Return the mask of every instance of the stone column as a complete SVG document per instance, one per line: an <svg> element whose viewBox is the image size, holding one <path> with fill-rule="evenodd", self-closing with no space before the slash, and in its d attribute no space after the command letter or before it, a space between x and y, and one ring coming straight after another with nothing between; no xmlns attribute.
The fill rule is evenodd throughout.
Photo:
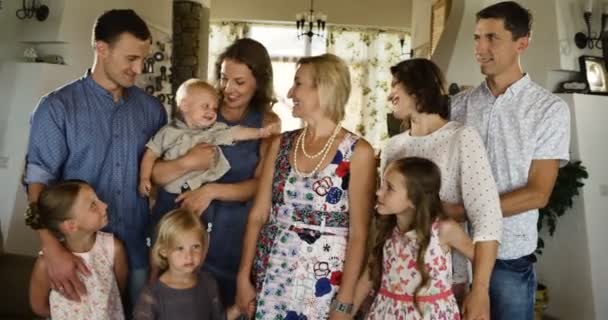
<svg viewBox="0 0 608 320"><path fill-rule="evenodd" d="M190 78L195 77L206 78L207 70L208 43L209 23L209 1L184 1L180 0L173 3L173 54L172 58L173 74L172 81L173 89L176 90L182 82Z"/></svg>

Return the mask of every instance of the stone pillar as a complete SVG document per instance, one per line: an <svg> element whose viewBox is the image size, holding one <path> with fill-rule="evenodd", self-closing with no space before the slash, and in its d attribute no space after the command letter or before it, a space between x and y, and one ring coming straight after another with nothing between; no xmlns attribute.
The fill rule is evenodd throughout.
<svg viewBox="0 0 608 320"><path fill-rule="evenodd" d="M181 83L190 78L195 77L206 77L207 62L209 19L209 5L204 5L203 1L180 1L173 2L173 50L172 61L173 71L172 83L174 92L178 88Z"/></svg>

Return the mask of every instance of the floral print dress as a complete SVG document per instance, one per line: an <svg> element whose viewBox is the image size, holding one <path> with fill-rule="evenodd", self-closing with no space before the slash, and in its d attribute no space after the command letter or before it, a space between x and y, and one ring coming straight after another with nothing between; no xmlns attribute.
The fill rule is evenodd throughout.
<svg viewBox="0 0 608 320"><path fill-rule="evenodd" d="M260 232L253 269L257 291L256 319L326 319L329 315L329 306L339 288L346 251L349 221L349 204L348 187L350 175L350 161L358 136L347 132L330 164L310 177L303 177L295 173L289 162L289 154L300 131L283 133L275 166L271 212L268 221Z"/></svg>
<svg viewBox="0 0 608 320"><path fill-rule="evenodd" d="M59 320L63 319L70 320L105 320L107 319L118 320L124 319L123 311L120 293L114 272L114 238L112 234L99 231L96 234L95 243L90 251L83 253L73 253L83 259L86 266L91 271L91 275L87 276L80 276L87 290L87 295L81 298L80 302L70 301L58 292L54 290L50 291L49 301L51 317L54 320Z"/></svg>
<svg viewBox="0 0 608 320"><path fill-rule="evenodd" d="M423 320L460 320L458 305L451 290L452 282L452 264L450 252L443 249L439 241L439 221L435 221L432 225L430 242L425 255L425 263L430 277L429 288L420 290L418 298L421 314L416 307L413 297L416 289L421 281L421 276L416 267L416 262L418 247L415 229L402 234L396 226L391 237L385 244L383 250L384 259L381 286L368 314L368 319Z"/></svg>

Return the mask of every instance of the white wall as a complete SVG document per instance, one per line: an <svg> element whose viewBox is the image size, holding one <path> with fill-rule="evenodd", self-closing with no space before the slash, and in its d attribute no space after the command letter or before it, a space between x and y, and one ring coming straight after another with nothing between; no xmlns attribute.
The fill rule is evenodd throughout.
<svg viewBox="0 0 608 320"><path fill-rule="evenodd" d="M362 25L389 27L404 29L409 29L411 16L411 0L327 0L314 2L314 10L322 12L328 16L328 23L335 24ZM249 20L272 21L295 22L295 14L309 10L310 2L306 0L297 1L293 0L211 0L211 20L218 20L224 19L233 20Z"/></svg>
<svg viewBox="0 0 608 320"><path fill-rule="evenodd" d="M602 188L608 188L608 171L605 170L608 159L604 141L600 138L608 136L608 131L604 120L608 115L608 109L597 107L608 105L608 97L577 94L573 95L560 95L570 105L572 118L572 159L581 159L589 174L589 179L585 180L581 196L575 199L573 209L560 219L554 237L544 236L546 248L538 265L539 279L549 286L549 304L548 313L558 316L562 319L608 319L608 259L606 248L607 237L605 228L608 223L608 194L602 194Z"/></svg>
<svg viewBox="0 0 608 320"><path fill-rule="evenodd" d="M3 1L3 8L0 12L0 63L4 60L14 60L21 56L24 50L25 46L19 42L21 35L21 28L19 28L15 14L16 10L21 6L21 1ZM12 79L14 75L9 74L8 71L4 72L0 69L0 97L7 97L12 86ZM7 112L8 108L6 98L0 101L0 137L4 134L8 120ZM2 138L0 139L0 150L3 146Z"/></svg>
<svg viewBox="0 0 608 320"><path fill-rule="evenodd" d="M475 14L483 8L499 1L469 0L454 0L444 33L440 39L432 58L444 71L449 82L474 86L479 84L483 79L473 55L474 42L473 37L475 25ZM530 73L532 79L542 85L546 84L549 71L555 69L561 69L558 37L555 31L558 21L555 14L546 14L557 11L556 0L535 1L531 0L517 1L529 9L534 16L533 33L531 44L528 50L522 57L521 61L524 71Z"/></svg>
<svg viewBox="0 0 608 320"><path fill-rule="evenodd" d="M172 0L154 0L154 6L147 0L112 0L96 1L64 0L44 0L50 9L49 20L40 23L34 19L22 21L15 17L15 12L21 5L21 1L3 1L4 9L0 11L0 39L3 43L0 47L0 93L2 100L0 104L0 158L8 156L8 168L0 168L0 223L5 251L34 254L38 238L23 226L23 209L25 205L25 196L19 184L29 130L28 115L34 108L40 96L68 81L82 76L93 63L93 51L91 47L91 37L92 27L96 18L105 11L115 8L132 8L146 20L151 28L167 33L171 33L172 9ZM27 64L17 63L24 47L19 41L36 41L26 46L36 46L40 55L49 54L60 54L66 62L66 66L52 66L41 64Z"/></svg>
<svg viewBox="0 0 608 320"><path fill-rule="evenodd" d="M431 27L431 1L425 0L412 0L411 21L411 48L415 50L426 45L430 51Z"/></svg>

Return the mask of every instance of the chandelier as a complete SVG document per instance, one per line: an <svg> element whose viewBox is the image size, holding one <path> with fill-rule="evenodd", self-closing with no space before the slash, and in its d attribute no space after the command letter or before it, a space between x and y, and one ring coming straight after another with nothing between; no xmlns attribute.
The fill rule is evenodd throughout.
<svg viewBox="0 0 608 320"><path fill-rule="evenodd" d="M325 28L327 16L320 12L314 12L313 5L313 0L310 0L310 10L305 12L299 13L296 15L297 31L297 36L299 40L303 36L308 36L310 41L312 41L312 37L315 36L325 37Z"/></svg>

